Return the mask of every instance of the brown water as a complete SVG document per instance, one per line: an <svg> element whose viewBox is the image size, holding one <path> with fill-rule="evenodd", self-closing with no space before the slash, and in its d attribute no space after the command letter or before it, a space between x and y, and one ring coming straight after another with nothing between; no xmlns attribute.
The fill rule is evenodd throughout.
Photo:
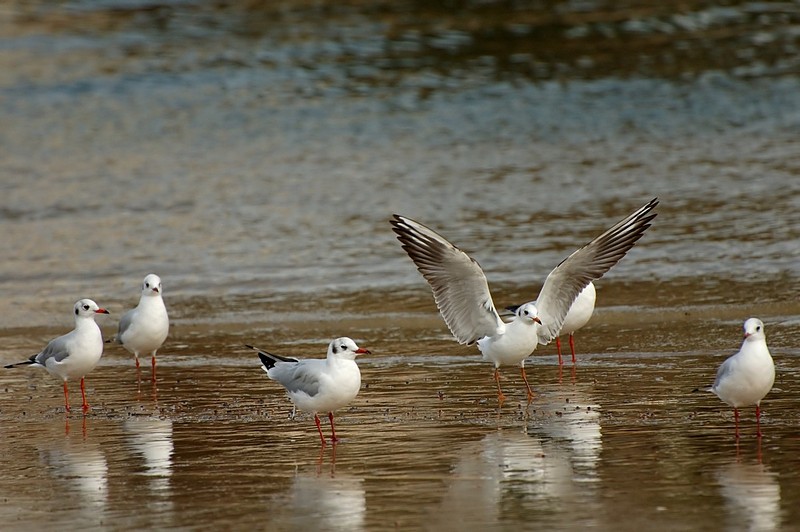
<svg viewBox="0 0 800 532"><path fill-rule="evenodd" d="M110 336L121 313L136 302L140 280L151 270L162 276L173 327L160 356L158 387L138 383L130 355L111 347L87 380L92 411L65 415L60 384L40 370L0 370L0 520L3 530L57 528L459 529L790 530L798 520L800 324L800 141L800 8L796 3L684 2L679 9L653 2L456 3L434 8L428 2L246 3L74 2L0 3L0 328L2 365L25 358L71 327L72 302L90 296L113 312L99 321ZM545 273L570 252L655 195L662 199L655 224L625 260L599 282L597 314L578 335L579 365L559 372L553 346L543 347L527 364L538 397L526 410L518 370L505 368L502 381L510 400L498 410L490 368L475 351L452 341L423 282L393 237L387 219L396 211L433 225L482 263L499 306L534 298ZM374 353L360 361L364 386L355 402L337 415L341 444L321 450L312 418L303 413L290 420L291 406L280 387L266 378L245 342L290 355L322 357L329 339L347 334ZM719 363L738 348L745 317L763 318L779 376L764 403L763 440L756 440L753 410L744 411L741 443L733 439L732 412L714 396L690 391L711 381Z"/></svg>

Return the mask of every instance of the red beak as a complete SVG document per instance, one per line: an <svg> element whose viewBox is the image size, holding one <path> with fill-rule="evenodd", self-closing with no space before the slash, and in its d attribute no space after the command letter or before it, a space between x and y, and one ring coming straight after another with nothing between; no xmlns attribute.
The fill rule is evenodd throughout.
<svg viewBox="0 0 800 532"><path fill-rule="evenodd" d="M110 312L103 308L98 308L95 312L95 313L110 314Z"/></svg>
<svg viewBox="0 0 800 532"><path fill-rule="evenodd" d="M533 320L534 321L540 324L540 325L542 324L541 320L537 317L534 317Z"/></svg>
<svg viewBox="0 0 800 532"><path fill-rule="evenodd" d="M361 348L358 348L355 352L355 353L360 354L371 354L371 352L369 350Z"/></svg>

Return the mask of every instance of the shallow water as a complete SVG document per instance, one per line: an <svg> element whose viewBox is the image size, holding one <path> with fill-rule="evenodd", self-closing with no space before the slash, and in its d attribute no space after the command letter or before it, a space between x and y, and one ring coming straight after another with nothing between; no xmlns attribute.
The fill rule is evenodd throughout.
<svg viewBox="0 0 800 532"><path fill-rule="evenodd" d="M0 295L0 364L20 361L72 326L68 312L79 297L91 297L113 312L97 321L110 336L120 315L137 301L139 282L150 270L162 276L173 327L159 359L159 386L138 382L131 356L112 346L88 379L90 414L64 414L60 383L37 370L0 370L0 450L5 456L0 477L0 519L4 529L83 528L453 529L470 530L536 528L789 530L798 519L798 419L800 231L800 92L796 3L729 3L725 8L692 1L672 9L655 2L554 2L546 6L493 3L361 2L173 3L113 1L101 2L0 3ZM572 251L654 196L662 199L654 225L624 260L598 283L598 310L578 337L579 365L559 370L552 345L539 349L527 368L538 397L525 409L518 370L505 367L502 383L511 400L498 410L490 367L470 348L456 345L437 314L429 290L393 237L387 219L397 211L434 226L482 263L499 307L533 298L548 271ZM341 444L321 449L312 418L303 413L290 420L291 406L281 388L264 376L246 342L293 356L322 356L329 340L346 333L374 353L360 362L364 386L357 400L337 416ZM733 439L732 412L714 396L691 391L712 381L717 365L740 346L742 321L751 315L763 318L779 377L764 403L763 440L756 440L752 408L744 412L740 444Z"/></svg>

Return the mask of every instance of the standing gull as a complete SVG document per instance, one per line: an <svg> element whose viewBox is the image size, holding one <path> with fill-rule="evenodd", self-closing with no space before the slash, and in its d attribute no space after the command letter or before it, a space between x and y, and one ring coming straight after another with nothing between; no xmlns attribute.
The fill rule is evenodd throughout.
<svg viewBox="0 0 800 532"><path fill-rule="evenodd" d="M535 349L538 343L546 344L557 337L570 307L580 292L591 282L599 278L620 260L643 234L656 214L651 212L659 202L655 198L562 261L547 277L537 299L514 308L515 316L508 324L501 319L494 305L486 277L478 262L433 230L409 218L395 214L391 223L399 241L420 272L431 286L436 304L449 329L459 343L468 345L477 343L484 360L492 361L495 365L494 378L497 384L498 400L501 405L505 399L499 380L499 366L518 363L526 386L528 403L534 396L525 374L524 361Z"/></svg>
<svg viewBox="0 0 800 532"><path fill-rule="evenodd" d="M734 408L735 424L735 437L739 439L739 408L756 405L757 436L761 438L760 419L761 413L760 402L772 388L775 377L774 363L767 346L763 322L756 318L750 318L744 322L744 340L739 351L724 361L718 369L714 384L705 390L714 393L723 401Z"/></svg>
<svg viewBox="0 0 800 532"><path fill-rule="evenodd" d="M90 409L86 399L84 378L96 365L103 354L103 340L101 331L94 319L97 313L110 314L107 310L100 308L92 299L81 299L74 304L75 327L72 331L53 340L39 353L22 362L8 365L5 368L29 365L45 368L50 374L63 380L63 386L66 412L70 411L68 388L68 380L80 378L83 411Z"/></svg>
<svg viewBox="0 0 800 532"><path fill-rule="evenodd" d="M333 412L349 404L358 394L361 384L361 376L355 357L361 354L371 354L367 349L359 348L353 340L347 337L341 337L331 342L328 348L326 359L307 359L303 360L271 354L250 345L246 346L256 351L262 363L262 368L270 378L277 381L285 387L291 400L299 409L313 413L323 447L326 441L322 431L318 412L327 412L331 427L333 444L338 441L335 431Z"/></svg>
<svg viewBox="0 0 800 532"><path fill-rule="evenodd" d="M122 344L125 349L134 354L137 371L140 367L139 355L151 355L152 381L156 382L156 353L166 339L169 331L169 319L162 295L162 283L160 277L154 274L149 274L144 279L142 286L141 295L138 305L124 314L120 320L118 332L115 338L116 343Z"/></svg>
<svg viewBox="0 0 800 532"><path fill-rule="evenodd" d="M566 333L568 336L573 366L576 364L576 360L574 342L574 332L586 325L592 316L596 300L596 290L593 283L589 283L578 295L572 304L565 318L558 336L556 336L556 343L559 365L563 365L562 351L560 337Z"/></svg>

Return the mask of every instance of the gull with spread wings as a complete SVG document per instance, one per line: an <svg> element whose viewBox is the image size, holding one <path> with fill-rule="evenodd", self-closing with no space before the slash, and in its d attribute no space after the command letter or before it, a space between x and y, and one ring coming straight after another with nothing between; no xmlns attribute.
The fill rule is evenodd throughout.
<svg viewBox="0 0 800 532"><path fill-rule="evenodd" d="M547 344L558 336L570 307L578 295L588 284L602 276L624 256L642 236L656 214L651 212L659 202L655 198L565 259L549 273L537 299L514 308L515 316L510 322L503 321L497 311L490 293L486 277L478 262L433 230L409 218L395 214L390 222L403 248L432 288L435 302L448 328L459 343L470 345L476 342L485 360L495 363L494 378L497 384L498 400L501 405L505 399L499 380L499 366L519 363L529 404L533 396L524 368L524 361L535 349L538 344Z"/></svg>

